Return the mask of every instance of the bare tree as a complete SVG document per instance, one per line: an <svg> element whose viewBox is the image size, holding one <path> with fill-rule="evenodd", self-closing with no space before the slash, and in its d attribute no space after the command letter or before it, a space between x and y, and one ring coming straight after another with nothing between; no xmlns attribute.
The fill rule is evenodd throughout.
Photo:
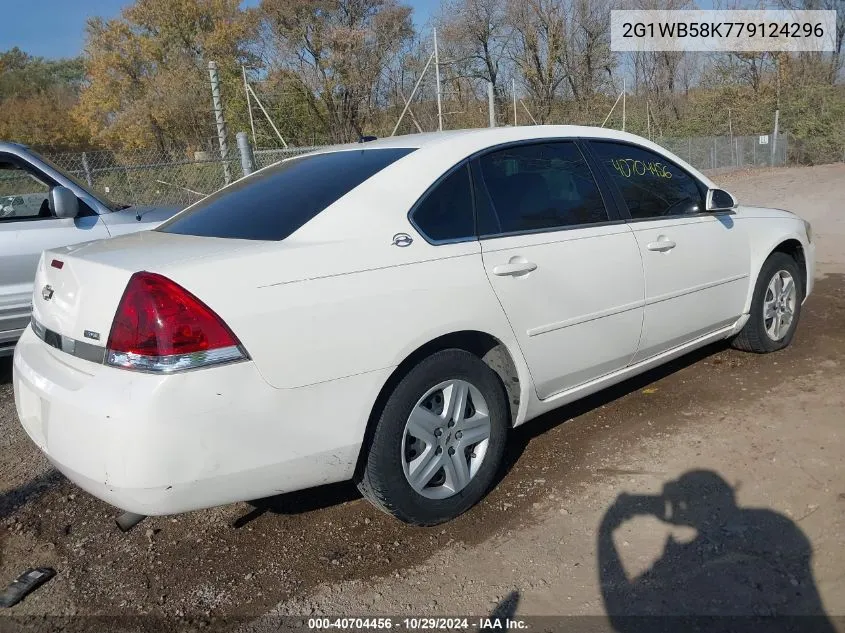
<svg viewBox="0 0 845 633"><path fill-rule="evenodd" d="M611 9L616 7L613 0L573 0L570 10L572 17L568 37L568 44L565 50L564 64L569 85L576 101L587 101L610 80L615 63L615 59L610 49L610 22L609 17Z"/></svg>
<svg viewBox="0 0 845 633"><path fill-rule="evenodd" d="M680 51L639 51L634 54L634 63L636 84L645 88L647 98L655 105L657 112L670 112L676 121L682 116L675 95L679 86L683 84L683 75L688 66L684 63L687 53ZM651 10L675 10L692 8L691 0L635 0L635 8Z"/></svg>
<svg viewBox="0 0 845 633"><path fill-rule="evenodd" d="M563 4L555 0L525 0L525 2L511 4L510 17L514 25L516 45L514 49L514 59L534 107L536 118L541 124L548 121L554 101L558 96L560 87L567 77L563 62L566 56L566 35L567 23Z"/></svg>
<svg viewBox="0 0 845 633"><path fill-rule="evenodd" d="M785 9L800 10L836 10L836 30L834 34L834 51L830 53L812 52L799 53L797 57L799 68L799 78L806 81L818 78L823 79L831 84L836 82L843 67L843 49L845 45L845 0L779 0L779 4Z"/></svg>
<svg viewBox="0 0 845 633"><path fill-rule="evenodd" d="M384 70L413 34L410 18L411 9L392 0L262 0L261 11L275 46L274 65L293 70L303 84L310 105L315 115L323 121L330 137L340 143L363 135L384 82Z"/></svg>
<svg viewBox="0 0 845 633"><path fill-rule="evenodd" d="M504 88L502 80L503 66L507 62L512 33L507 8L508 0L444 0L437 21L444 57L450 62L452 79L468 78L492 83L500 110L504 100ZM484 88L477 91L479 95L485 92Z"/></svg>

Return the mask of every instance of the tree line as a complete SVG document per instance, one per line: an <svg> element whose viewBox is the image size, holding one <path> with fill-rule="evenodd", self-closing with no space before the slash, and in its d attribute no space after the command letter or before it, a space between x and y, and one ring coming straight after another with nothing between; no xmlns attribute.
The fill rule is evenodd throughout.
<svg viewBox="0 0 845 633"><path fill-rule="evenodd" d="M492 84L498 122L602 124L625 83L627 130L656 137L757 134L771 131L775 109L803 162L841 160L845 146L845 89L842 82L845 0L778 0L783 8L839 9L835 53L721 54L663 52L617 53L610 50L610 11L614 8L696 8L687 0L442 0L424 27L414 25L412 8L399 0L262 0L257 7L241 8L241 0L136 0L115 19L89 19L83 55L76 59L46 60L15 49L0 53L0 138L28 143L40 149L62 150L155 148L187 153L214 149L215 137L207 64L212 59L218 66L229 133L255 126L257 144L267 148L283 143L254 102L248 107L243 78L247 79L286 143L299 146L353 141L364 135L388 135L410 102L398 133L435 130L439 121L432 55L432 27L437 30L443 128L481 127L488 123L487 86ZM607 125L621 127L621 108L617 105ZM736 1L726 8L751 8Z"/></svg>

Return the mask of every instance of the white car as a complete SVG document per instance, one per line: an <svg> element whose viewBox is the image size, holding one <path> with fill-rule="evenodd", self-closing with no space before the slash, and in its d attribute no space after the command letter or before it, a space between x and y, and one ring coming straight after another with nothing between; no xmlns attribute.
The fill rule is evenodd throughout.
<svg viewBox="0 0 845 633"><path fill-rule="evenodd" d="M198 202L153 231L46 251L40 260L33 298L33 320L14 352L14 388L19 418L33 441L68 478L100 499L137 514L170 514L351 479L374 505L406 522L428 525L454 518L480 500L494 481L511 427L711 342L726 338L745 351L770 352L789 345L815 274L810 224L787 211L738 206L733 197L679 158L639 136L590 127L540 126L446 132L380 140L290 159L259 171Z"/></svg>

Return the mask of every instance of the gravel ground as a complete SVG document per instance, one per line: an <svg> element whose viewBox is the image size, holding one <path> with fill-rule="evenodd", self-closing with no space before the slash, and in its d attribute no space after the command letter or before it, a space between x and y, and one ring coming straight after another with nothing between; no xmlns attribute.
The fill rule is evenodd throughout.
<svg viewBox="0 0 845 633"><path fill-rule="evenodd" d="M744 202L795 209L814 223L820 266L815 294L808 300L793 346L773 356L753 356L716 345L584 401L550 413L516 432L502 481L481 505L448 525L426 529L405 527L368 506L351 485L340 484L250 504L240 504L168 518L150 518L126 535L114 527L115 510L79 490L53 471L27 439L15 419L9 359L0 359L0 586L31 566L50 565L58 576L0 618L0 628L13 622L8 615L161 616L160 623L186 619L190 626L210 620L232 630L263 614L482 615L503 604L518 615L600 615L612 610L725 612L845 614L845 435L842 412L845 401L845 221L839 212L845 193L845 164L721 175L717 178ZM643 515L626 521L615 502L621 493L654 495L683 475L678 493L688 504L686 525L674 525ZM278 620L256 620L249 629L276 630ZM607 557L614 544L620 560Z"/></svg>

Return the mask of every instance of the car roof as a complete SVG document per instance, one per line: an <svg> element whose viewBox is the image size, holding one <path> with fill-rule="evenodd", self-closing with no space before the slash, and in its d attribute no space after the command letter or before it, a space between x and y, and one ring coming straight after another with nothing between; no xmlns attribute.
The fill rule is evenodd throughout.
<svg viewBox="0 0 845 633"><path fill-rule="evenodd" d="M492 128L481 128L450 130L386 137L364 142L344 144L323 147L318 151L335 151L343 149L400 148L422 149L427 147L460 141L482 146L510 142L521 139L528 140L545 138L578 137L603 138L617 140L627 140L640 143L648 139L614 129L591 126L563 125L532 125L530 126L508 126Z"/></svg>
<svg viewBox="0 0 845 633"><path fill-rule="evenodd" d="M590 126L562 125L531 125L453 130L388 137L365 142L323 147L309 154L341 151L398 148L407 148L417 150L398 162L406 164L413 163L419 164L434 163L440 166L440 173L468 157L496 146L516 142L549 139L584 138L626 142L663 154L710 187L715 186L709 178L691 165L665 148L643 137L619 130Z"/></svg>

